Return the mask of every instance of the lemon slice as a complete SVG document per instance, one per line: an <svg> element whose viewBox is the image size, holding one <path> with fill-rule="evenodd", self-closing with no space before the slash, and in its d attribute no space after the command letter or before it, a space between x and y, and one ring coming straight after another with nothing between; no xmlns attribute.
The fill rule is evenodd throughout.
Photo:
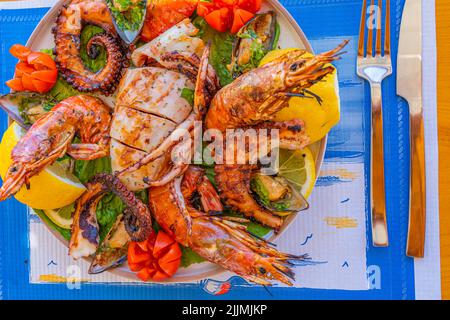
<svg viewBox="0 0 450 320"><path fill-rule="evenodd" d="M294 97L289 100L289 106L279 111L275 116L275 120L280 121L286 121L294 119L302 119L305 123L305 133L310 139L310 144L322 139L340 120L340 103L338 79L336 69L333 73L327 76L319 82L307 89L319 96L322 100L321 104L315 99L310 99ZM298 49L282 49L269 52L262 60L260 66L271 61L287 52ZM312 57L311 53L305 53L304 57Z"/></svg>
<svg viewBox="0 0 450 320"><path fill-rule="evenodd" d="M283 177L287 180L307 199L310 195L314 187L316 178L315 163L314 157L312 153L307 147L302 150L293 151L284 149L279 149L279 166L278 175Z"/></svg>
<svg viewBox="0 0 450 320"><path fill-rule="evenodd" d="M15 196L17 200L35 209L52 209L64 207L72 203L82 195L86 189L74 175L64 169L58 162L45 169L37 175L30 178L30 190L23 186ZM10 157L11 151L20 139L26 133L17 123L13 123L6 131L3 136L0 146L0 173L3 180L12 161Z"/></svg>
<svg viewBox="0 0 450 320"><path fill-rule="evenodd" d="M64 229L71 229L71 226L73 222L72 212L74 211L74 204L72 204L60 209L51 209L43 210L47 217L54 223L58 226Z"/></svg>

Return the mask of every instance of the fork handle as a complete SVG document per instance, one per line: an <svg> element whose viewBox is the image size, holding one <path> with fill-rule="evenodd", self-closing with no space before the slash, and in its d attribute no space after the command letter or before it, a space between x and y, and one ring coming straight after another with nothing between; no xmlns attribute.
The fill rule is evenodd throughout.
<svg viewBox="0 0 450 320"><path fill-rule="evenodd" d="M371 84L372 129L371 132L371 208L372 230L372 237L373 245L377 247L384 247L388 246L388 237L386 213L385 183L384 166L384 154L383 131L382 102L382 96L381 83L375 82Z"/></svg>

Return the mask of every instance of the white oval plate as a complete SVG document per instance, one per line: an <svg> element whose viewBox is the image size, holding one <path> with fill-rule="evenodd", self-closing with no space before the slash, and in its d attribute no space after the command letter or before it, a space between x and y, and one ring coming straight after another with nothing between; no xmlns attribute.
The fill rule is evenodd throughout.
<svg viewBox="0 0 450 320"><path fill-rule="evenodd" d="M309 43L300 27L278 0L264 0L261 11L274 10L277 14L277 21L279 22L281 31L278 45L282 48L303 48L313 53L312 48ZM54 5L43 18L31 35L26 45L36 51L41 49L54 47L54 40L51 31L60 10L64 4L70 2L67 0L61 0ZM214 276L225 271L222 267L205 261L204 263L194 264L186 268L180 268L176 274L165 282L191 282ZM322 164L326 146L327 136L321 140L309 146L315 156L316 162L316 172L319 173ZM131 272L125 264L124 266L109 270L109 272L134 280L137 280L135 273ZM268 238L272 241L281 236L286 230L295 218L297 214L292 214L286 221L279 233L277 235L269 234ZM55 231L49 228L58 240L64 243L68 247L68 242L64 239Z"/></svg>

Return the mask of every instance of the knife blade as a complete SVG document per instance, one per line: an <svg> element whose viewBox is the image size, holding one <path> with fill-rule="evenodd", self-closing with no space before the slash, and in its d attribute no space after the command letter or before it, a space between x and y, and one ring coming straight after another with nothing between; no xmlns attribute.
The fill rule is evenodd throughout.
<svg viewBox="0 0 450 320"><path fill-rule="evenodd" d="M426 204L425 191L426 191L425 168L424 130L422 96L422 0L406 0L403 12L401 25L397 69L397 93L409 103L410 119L410 191L409 224L406 255L413 257L424 257L426 214Z"/></svg>

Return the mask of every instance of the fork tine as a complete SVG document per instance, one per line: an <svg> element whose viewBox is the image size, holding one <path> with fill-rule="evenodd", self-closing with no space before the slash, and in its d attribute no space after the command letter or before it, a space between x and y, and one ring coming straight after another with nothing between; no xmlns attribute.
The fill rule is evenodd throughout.
<svg viewBox="0 0 450 320"><path fill-rule="evenodd" d="M369 26L368 35L367 52L367 56L373 56L373 35L374 31L372 27L372 25ZM374 0L371 0L370 7L372 10L374 7ZM372 14L375 12L371 11L371 15Z"/></svg>
<svg viewBox="0 0 450 320"><path fill-rule="evenodd" d="M385 35L384 54L386 55L390 55L390 36L391 38L390 31L390 0L386 0L386 8L385 27Z"/></svg>
<svg viewBox="0 0 450 320"><path fill-rule="evenodd" d="M364 57L364 52L365 32L366 13L367 7L367 1L365 0L363 2L362 8L361 19L359 37L358 52L358 56L363 57Z"/></svg>
<svg viewBox="0 0 450 320"><path fill-rule="evenodd" d="M381 24L383 8L383 0L378 0L378 7L377 20L376 43L376 55L381 55Z"/></svg>

